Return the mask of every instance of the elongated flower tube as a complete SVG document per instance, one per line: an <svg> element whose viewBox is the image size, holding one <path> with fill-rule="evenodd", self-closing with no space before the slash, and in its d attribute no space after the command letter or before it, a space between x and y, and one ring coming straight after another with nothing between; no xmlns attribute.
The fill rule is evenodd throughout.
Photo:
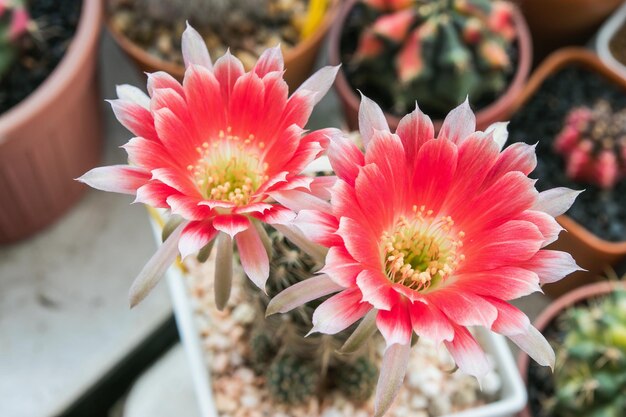
<svg viewBox="0 0 626 417"><path fill-rule="evenodd" d="M395 133L391 133L380 108L363 96L359 116L360 130L366 150L364 154L353 143L338 135L332 136L328 151L331 164L338 178L331 190L331 210L301 209L294 222L311 240L329 248L322 274L299 283L299 289L285 291L274 298L268 307L268 313L280 312L312 299L312 291L307 290L307 280L316 293L333 294L314 311L312 332L336 333L361 320L344 350L351 353L377 329L387 342L376 395L376 416L382 416L389 408L402 383L413 334L445 345L461 370L479 377L489 370L488 358L467 328L479 325L508 337L542 365L554 366L554 352L542 335L531 325L527 316L507 301L541 290L540 284L554 282L579 268L569 254L542 248L556 240L561 228L553 217L566 212L579 192L561 188L538 193L528 175L536 166L535 147L519 142L501 150L508 135L505 123L497 123L484 132L475 132L475 117L466 101L447 116L436 139L432 121L417 108L402 119Z"/></svg>
<svg viewBox="0 0 626 417"><path fill-rule="evenodd" d="M297 202L310 197L304 191L309 189L313 180L300 174L323 150L331 130L321 130L305 134L304 128L315 104L326 94L335 78L338 67L323 67L288 98L288 87L283 78L283 58L279 46L266 50L251 71L246 73L241 62L228 52L213 64L202 38L193 28L188 27L181 38L186 71L182 85L165 72L148 74L148 96L135 87L124 85L118 88L119 99L110 102L119 121L135 135L125 146L130 164L95 168L78 179L96 189L136 195L136 201L154 207L172 210L180 222L141 273L131 288L131 306L141 301L179 253L184 258L216 242L216 281L218 302L218 307L224 307L230 292L233 245L237 246L243 271L262 290L269 275L269 264L266 246L267 237L259 222L277 225L288 223L296 214L278 202L285 201Z"/></svg>

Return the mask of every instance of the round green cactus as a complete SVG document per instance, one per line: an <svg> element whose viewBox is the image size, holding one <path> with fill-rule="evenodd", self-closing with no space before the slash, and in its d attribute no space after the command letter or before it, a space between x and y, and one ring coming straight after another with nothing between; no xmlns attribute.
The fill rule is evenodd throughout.
<svg viewBox="0 0 626 417"><path fill-rule="evenodd" d="M555 395L547 402L555 417L622 417L626 411L626 291L622 290L613 293L601 301L589 306L572 308L568 313L562 325L566 335L561 347L557 352L557 366L555 372Z"/></svg>
<svg viewBox="0 0 626 417"><path fill-rule="evenodd" d="M358 403L367 401L371 396L376 386L379 371L375 364L366 357L360 357L352 363L341 363L332 370L333 380L338 390L345 394L347 398Z"/></svg>
<svg viewBox="0 0 626 417"><path fill-rule="evenodd" d="M304 402L316 394L318 387L319 379L318 370L307 361L288 355L284 355L277 358L267 371L267 386L271 395L276 401L287 404L296 404Z"/></svg>

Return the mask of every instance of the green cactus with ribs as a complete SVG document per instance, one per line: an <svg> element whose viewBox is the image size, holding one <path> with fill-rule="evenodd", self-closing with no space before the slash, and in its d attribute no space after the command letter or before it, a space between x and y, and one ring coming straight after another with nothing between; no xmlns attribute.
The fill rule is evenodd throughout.
<svg viewBox="0 0 626 417"><path fill-rule="evenodd" d="M517 31L514 25L513 5L505 1L477 0L362 0L361 13L366 22L360 34L355 52L349 61L354 73L353 86L362 89L367 94L369 88L379 91L391 91L392 111L401 114L412 109L416 100L426 109L432 112L446 113L464 100L468 95L474 103L496 97L505 89L514 70L510 57Z"/></svg>
<svg viewBox="0 0 626 417"><path fill-rule="evenodd" d="M561 325L565 335L563 342L557 351L557 364L554 375L555 395L547 400L547 407L555 417L623 417L626 410L626 289L615 291L600 301L588 306L574 307L566 315Z"/></svg>

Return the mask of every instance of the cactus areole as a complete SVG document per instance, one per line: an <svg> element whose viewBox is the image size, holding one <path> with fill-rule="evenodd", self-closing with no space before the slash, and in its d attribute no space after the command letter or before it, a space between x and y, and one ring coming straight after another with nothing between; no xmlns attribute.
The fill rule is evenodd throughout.
<svg viewBox="0 0 626 417"><path fill-rule="evenodd" d="M378 99L390 113L403 114L411 110L417 100L423 109L434 115L444 115L463 101L467 96L481 107L493 102L507 87L514 75L517 57L516 43L517 35L514 23L513 8L508 2L487 0L406 0L400 1L360 0L349 15L343 35L342 48L352 87Z"/></svg>

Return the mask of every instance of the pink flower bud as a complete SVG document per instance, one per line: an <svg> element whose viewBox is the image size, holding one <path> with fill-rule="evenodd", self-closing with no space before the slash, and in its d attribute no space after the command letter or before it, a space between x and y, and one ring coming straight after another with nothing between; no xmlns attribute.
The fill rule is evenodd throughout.
<svg viewBox="0 0 626 417"><path fill-rule="evenodd" d="M398 43L404 40L412 23L415 21L415 13L413 9L407 9L401 11L385 15L377 19L373 26L373 31L378 35Z"/></svg>
<svg viewBox="0 0 626 417"><path fill-rule="evenodd" d="M491 30L492 31L500 35L508 41L515 39L516 35L513 18L513 12L511 6L505 2L497 1L493 3L491 14L488 19L488 25Z"/></svg>
<svg viewBox="0 0 626 417"><path fill-rule="evenodd" d="M366 30L361 35L357 49L355 52L355 59L366 59L375 57L380 55L383 49L384 45L382 41L370 30Z"/></svg>
<svg viewBox="0 0 626 417"><path fill-rule="evenodd" d="M592 159L591 152L593 146L591 142L587 140L583 140L577 147L572 150L567 159L567 168L566 172L569 177L574 180L587 180L589 177L589 165Z"/></svg>
<svg viewBox="0 0 626 417"><path fill-rule="evenodd" d="M424 68L424 63L421 56L422 46L421 40L422 36L420 29L422 28L420 27L411 32L408 39L397 56L396 61L396 66L399 79L403 83L407 83L417 78Z"/></svg>
<svg viewBox="0 0 626 417"><path fill-rule="evenodd" d="M497 42L492 40L489 40L482 43L480 47L480 52L482 56L489 64L493 68L507 68L510 64L510 60L508 55L502 45Z"/></svg>
<svg viewBox="0 0 626 417"><path fill-rule="evenodd" d="M21 7L14 9L11 24L9 31L9 37L11 40L15 40L24 33L27 29L30 18L28 13L24 7Z"/></svg>
<svg viewBox="0 0 626 417"><path fill-rule="evenodd" d="M610 189L616 184L619 178L619 165L615 154L610 150L602 150L599 155L594 167L593 181L601 187L605 189Z"/></svg>
<svg viewBox="0 0 626 417"><path fill-rule="evenodd" d="M472 17L467 20L467 24L463 29L463 37L464 41L468 44L477 44L482 38L482 32L483 26L481 22L478 18Z"/></svg>
<svg viewBox="0 0 626 417"><path fill-rule="evenodd" d="M559 153L563 155L567 155L574 149L580 138L578 129L571 125L566 125L556 138L554 144L554 149Z"/></svg>

